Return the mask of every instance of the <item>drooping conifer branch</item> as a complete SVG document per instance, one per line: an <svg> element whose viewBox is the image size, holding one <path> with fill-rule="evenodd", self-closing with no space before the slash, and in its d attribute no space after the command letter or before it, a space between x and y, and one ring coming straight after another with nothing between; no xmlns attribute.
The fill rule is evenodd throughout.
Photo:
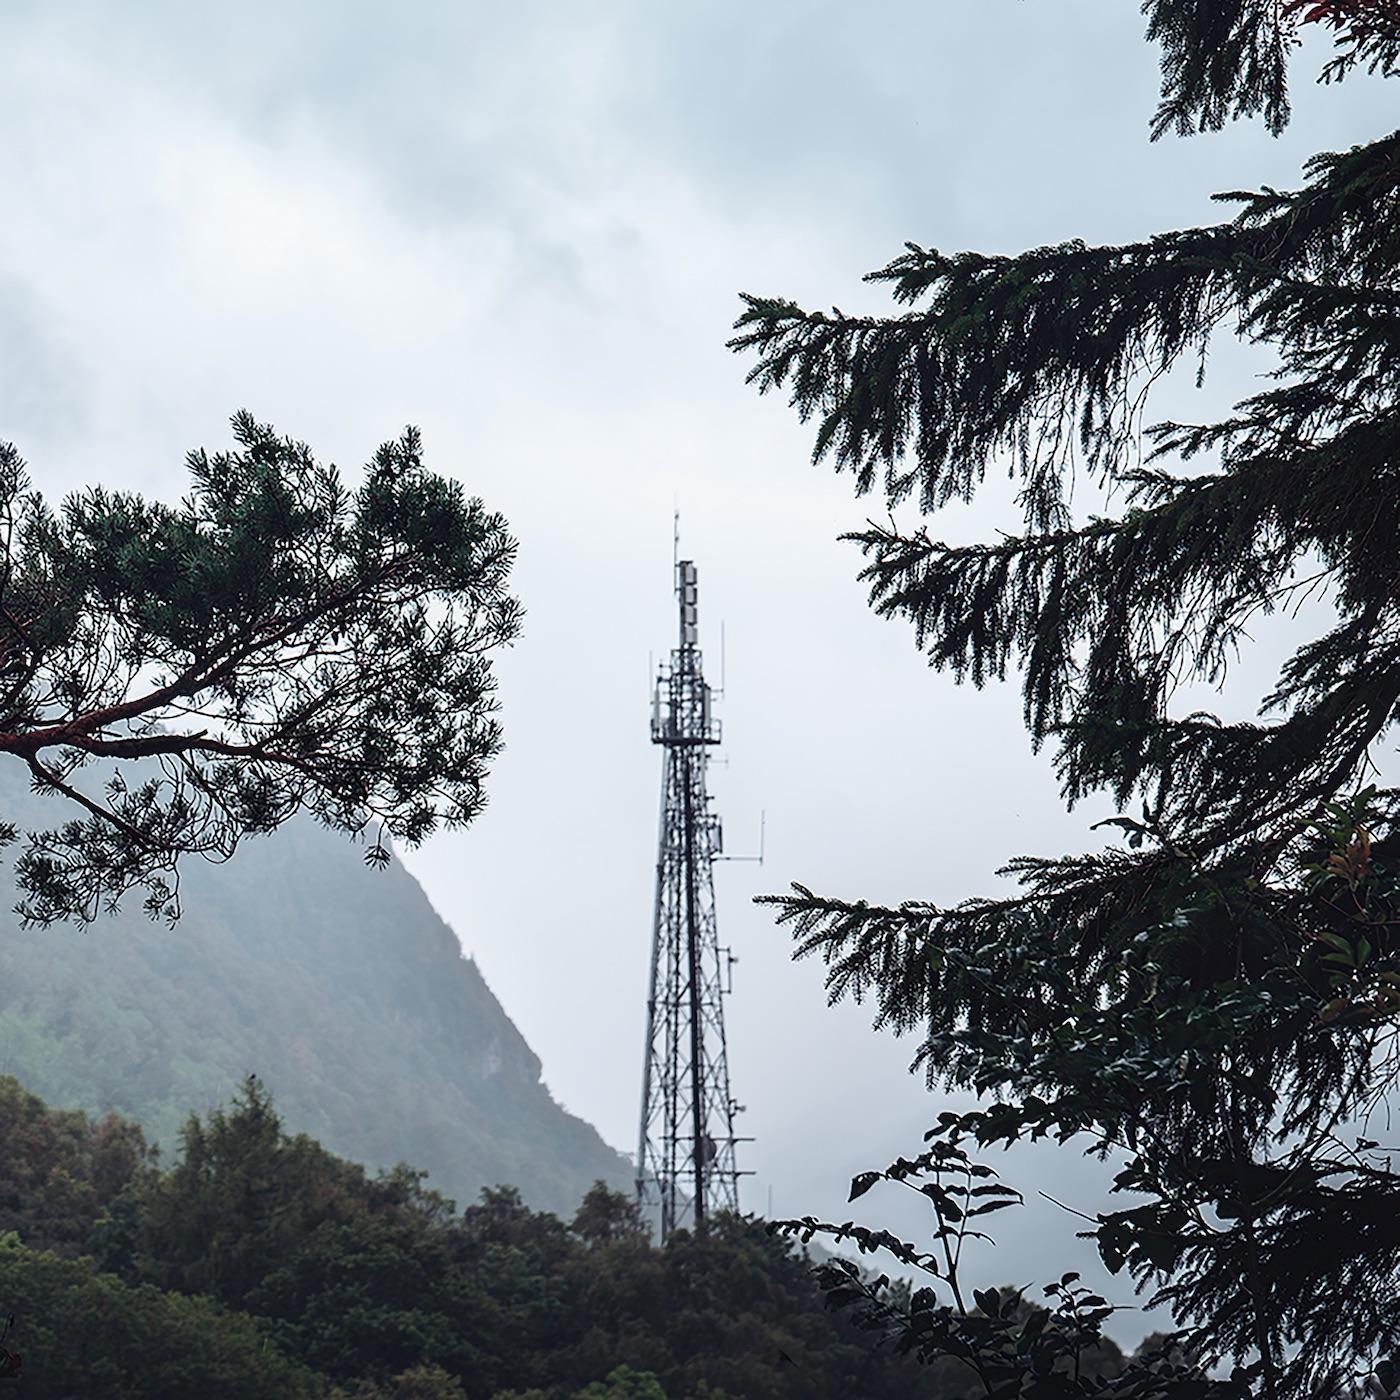
<svg viewBox="0 0 1400 1400"><path fill-rule="evenodd" d="M749 382L786 392L801 418L816 423L814 454L894 506L912 496L923 513L972 496L989 468L1008 467L1020 479L1023 526L982 544L947 545L929 527L874 526L855 534L876 611L907 619L929 661L979 685L1020 670L1031 741L1053 741L1067 799L1106 788L1118 802L1123 848L1006 866L1021 888L1005 899L881 907L796 890L772 900L802 955L823 959L831 997L871 1001L877 1024L916 1039L915 1065L933 1083L976 1091L979 1108L943 1117L928 1137L991 1143L1051 1136L1123 1155L1116 1186L1131 1202L1099 1214L1094 1232L1104 1261L1177 1307L1205 1361L1234 1357L1236 1393L1277 1399L1349 1392L1353 1377L1400 1380L1394 1165L1378 1142L1353 1132L1400 1084L1400 792L1371 783L1400 706L1400 133L1309 163L1301 190L1233 193L1234 219L1115 248L1071 243L1008 257L908 248L869 280L890 285L900 310L890 317L811 313L784 299L746 297L732 348L754 356ZM1329 29L1337 43L1324 77L1396 68L1400 15L1393 3L1147 0L1151 37L1163 44L1163 100L1154 132L1206 130L1254 114L1276 130L1288 119L1287 60L1304 25ZM1252 722L1181 711L1182 686L1220 683L1256 617L1311 601L1336 615L1290 658ZM1237 334L1273 357L1273 383L1218 422L1150 424L1151 393L1162 376L1204 358L1218 335ZM956 1355L947 1320L911 1310L892 1326L906 1345ZM1074 472L1094 481L1102 515L1075 516ZM1152 1396L1202 1395L1202 1376L1183 1372ZM1338 1244L1320 1266L1318 1239Z"/></svg>

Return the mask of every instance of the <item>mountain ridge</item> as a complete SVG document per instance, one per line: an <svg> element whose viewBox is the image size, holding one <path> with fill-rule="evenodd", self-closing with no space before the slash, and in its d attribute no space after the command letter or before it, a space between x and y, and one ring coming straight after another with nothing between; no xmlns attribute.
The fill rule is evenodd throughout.
<svg viewBox="0 0 1400 1400"><path fill-rule="evenodd" d="M485 1186L515 1184L530 1205L569 1216L595 1178L623 1188L630 1182L630 1161L549 1096L537 1057L413 876L397 861L385 870L369 869L346 839L300 817L270 835L250 840L223 866L188 860L182 868L183 917L174 928L148 921L136 901L83 931L69 926L24 930L8 908L0 923L0 1068L56 1107L117 1111L134 1119L168 1152L188 1114L222 1104L248 1072L264 1080L291 1131L306 1131L340 1154L377 1169L405 1159L429 1172L432 1184L465 1204ZM0 766L0 815L25 827L48 827L69 818L60 800L30 792L13 767ZM8 878L0 870L0 908L10 904Z"/></svg>

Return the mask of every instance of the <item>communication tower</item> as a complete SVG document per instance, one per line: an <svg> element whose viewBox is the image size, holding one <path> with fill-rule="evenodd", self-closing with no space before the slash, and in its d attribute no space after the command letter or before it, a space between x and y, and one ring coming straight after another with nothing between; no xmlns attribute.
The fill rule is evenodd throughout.
<svg viewBox="0 0 1400 1400"><path fill-rule="evenodd" d="M720 723L712 715L712 689L704 680L697 628L697 569L690 560L675 564L679 625L678 645L660 671L652 700L651 741L663 748L663 770L643 1086L636 1183L639 1205L657 1218L662 1242L680 1227L704 1234L708 1219L717 1211L739 1209L734 1116L743 1109L731 1098L723 1009L734 959L718 942L712 863L722 857L722 830L706 788L710 751L721 742Z"/></svg>

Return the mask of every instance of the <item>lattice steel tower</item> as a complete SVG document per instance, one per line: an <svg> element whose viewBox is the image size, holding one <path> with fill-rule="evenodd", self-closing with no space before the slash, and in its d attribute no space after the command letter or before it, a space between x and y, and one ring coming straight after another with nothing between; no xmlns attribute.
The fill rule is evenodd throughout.
<svg viewBox="0 0 1400 1400"><path fill-rule="evenodd" d="M663 1242L678 1227L704 1233L708 1217L718 1210L739 1210L734 1117L740 1110L730 1093L723 1009L732 957L719 949L712 866L723 850L720 821L712 810L706 782L710 749L720 742L720 724L711 716L711 688L705 683L697 637L697 570L690 560L676 564L676 591L679 608L679 644L661 670L653 697L651 740L664 749L662 792L641 1117L637 1161L637 1194L644 1212L656 1214Z"/></svg>

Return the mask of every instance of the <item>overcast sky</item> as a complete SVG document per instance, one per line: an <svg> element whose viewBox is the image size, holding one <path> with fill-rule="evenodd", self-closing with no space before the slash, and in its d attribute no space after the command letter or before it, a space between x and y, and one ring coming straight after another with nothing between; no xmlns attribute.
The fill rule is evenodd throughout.
<svg viewBox="0 0 1400 1400"><path fill-rule="evenodd" d="M872 617L840 533L881 510L808 461L811 437L778 399L759 400L723 346L742 289L852 310L886 305L859 277L916 242L1006 252L1072 237L1114 242L1218 216L1213 190L1297 183L1302 159L1389 131L1395 93L1374 81L1297 91L1295 126L1278 141L1256 127L1148 145L1158 72L1128 0L1003 0L521 3L90 3L8 1L0 9L0 435L16 441L49 495L92 480L176 498L187 448L226 444L228 414L242 406L350 469L410 421L423 429L429 460L506 514L522 543L516 585L529 613L523 638L500 666L507 740L484 818L407 859L536 1051L554 1095L625 1151L635 1148L660 757L648 742L649 661L672 642L671 512L681 510L682 554L699 562L702 639L716 681L720 620L727 634L726 758L713 783L731 851L752 849L767 810L767 864L719 867L721 937L741 958L728 1008L733 1089L747 1108L748 1207L844 1218L849 1176L915 1147L941 1104L904 1073L911 1047L871 1033L861 1008L826 1009L820 966L789 962L786 940L749 898L797 880L848 898L954 900L985 891L1009 855L1081 849L1099 809L1062 813L1046 758L1029 755L1014 686L976 694L926 670L905 627ZM1029 1282L1083 1259L1074 1218L1035 1198L1037 1187L1092 1211L1101 1173L1075 1156L1034 1153L1006 1164L1034 1206L1006 1223L983 1278ZM983 500L938 522L943 536L973 537L1010 523L996 482ZM1249 365L1225 354L1192 415L1250 390ZM1280 639L1267 638L1242 676L1266 677Z"/></svg>

